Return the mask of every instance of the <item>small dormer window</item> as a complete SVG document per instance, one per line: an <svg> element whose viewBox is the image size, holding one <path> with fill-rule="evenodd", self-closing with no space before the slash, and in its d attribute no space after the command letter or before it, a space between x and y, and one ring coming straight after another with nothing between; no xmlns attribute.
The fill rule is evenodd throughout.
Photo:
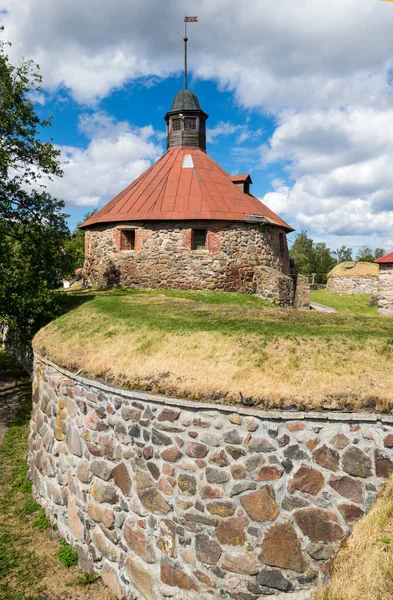
<svg viewBox="0 0 393 600"><path fill-rule="evenodd" d="M196 131L196 118L191 118L189 117L184 119L184 129L187 131Z"/></svg>
<svg viewBox="0 0 393 600"><path fill-rule="evenodd" d="M181 122L180 118L177 118L172 120L172 130L175 131L180 131L181 129Z"/></svg>

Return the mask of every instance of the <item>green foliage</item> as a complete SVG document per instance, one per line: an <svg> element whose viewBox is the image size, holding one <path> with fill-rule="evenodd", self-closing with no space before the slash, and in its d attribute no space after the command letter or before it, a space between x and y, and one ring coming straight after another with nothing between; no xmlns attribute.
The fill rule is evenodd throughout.
<svg viewBox="0 0 393 600"><path fill-rule="evenodd" d="M76 269L83 267L84 259L85 233L84 229L79 229L80 225L97 212L98 208L91 211L85 214L82 221L77 223L76 227L72 232L69 238L64 244L66 264L64 270L64 275L72 275Z"/></svg>
<svg viewBox="0 0 393 600"><path fill-rule="evenodd" d="M314 282L319 284L326 283L327 279L327 275L337 262L333 256L331 250L327 247L325 243L316 243L308 235L306 230L302 230L296 237L291 249L290 253L295 262L297 273L308 276L311 280L314 273Z"/></svg>
<svg viewBox="0 0 393 600"><path fill-rule="evenodd" d="M94 583L100 579L99 575L95 573L91 575L90 574L85 572L80 576L78 576L75 580L75 585L84 587L93 583Z"/></svg>
<svg viewBox="0 0 393 600"><path fill-rule="evenodd" d="M24 503L23 508L23 513L27 515L35 512L39 510L40 509L40 505L38 503L31 499L27 499Z"/></svg>
<svg viewBox="0 0 393 600"><path fill-rule="evenodd" d="M375 259L376 259L380 258L386 254L386 251L382 248L376 248L374 252Z"/></svg>
<svg viewBox="0 0 393 600"><path fill-rule="evenodd" d="M51 197L44 189L46 181L52 177L61 175L59 151L54 148L51 139L42 141L42 130L51 124L51 119L41 120L35 112L30 94L40 92L41 77L37 66L31 61L23 61L17 66L12 65L6 52L7 44L0 40L0 320L7 322L23 331L27 339L45 323L59 313L59 299L54 291L59 284L65 261L63 248L68 232L65 222L64 203Z"/></svg>
<svg viewBox="0 0 393 600"><path fill-rule="evenodd" d="M391 543L391 539L388 537L382 537L376 540L380 542L381 542L386 545L390 545Z"/></svg>
<svg viewBox="0 0 393 600"><path fill-rule="evenodd" d="M69 567L78 564L78 556L77 552L72 549L71 545L66 542L65 540L61 539L60 542L60 548L57 554L59 560L64 566Z"/></svg>
<svg viewBox="0 0 393 600"><path fill-rule="evenodd" d="M373 262L376 258L380 258L386 254L385 250L381 248L376 248L374 251L370 248L366 246L363 246L358 252L356 256L356 260L358 261L367 262Z"/></svg>
<svg viewBox="0 0 393 600"><path fill-rule="evenodd" d="M352 261L352 248L350 248L344 245L343 245L332 253L335 256L337 260L337 264L347 261Z"/></svg>
<svg viewBox="0 0 393 600"><path fill-rule="evenodd" d="M32 522L32 527L34 527L38 529L38 531L42 531L50 527L50 522L45 515L45 512L43 508L41 508L38 513L38 515L36 519Z"/></svg>

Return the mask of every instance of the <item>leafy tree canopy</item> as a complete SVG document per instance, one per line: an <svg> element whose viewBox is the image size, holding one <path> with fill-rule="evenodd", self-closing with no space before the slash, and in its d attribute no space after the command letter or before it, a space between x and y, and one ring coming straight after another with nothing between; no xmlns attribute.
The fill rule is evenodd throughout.
<svg viewBox="0 0 393 600"><path fill-rule="evenodd" d="M333 254L336 258L338 264L342 262L348 261L352 261L352 248L350 248L344 245L342 245L342 246L333 252Z"/></svg>
<svg viewBox="0 0 393 600"><path fill-rule="evenodd" d="M366 246L363 246L358 252L356 256L356 260L366 262L373 262L376 258L380 258L386 254L385 250L381 248L377 248L374 250Z"/></svg>
<svg viewBox="0 0 393 600"><path fill-rule="evenodd" d="M0 40L0 320L13 323L30 334L59 311L60 296L54 292L62 273L64 262L64 243L69 233L65 222L64 203L52 197L44 188L45 178L61 174L59 151L54 148L51 140L43 141L40 131L50 125L50 119L41 120L36 113L31 98L32 94L40 91L41 77L37 66L31 61L24 61L18 66L12 65L7 54L7 43Z"/></svg>
<svg viewBox="0 0 393 600"><path fill-rule="evenodd" d="M296 237L291 249L290 253L295 262L298 273L309 276L310 280L314 279L315 283L326 283L327 275L337 262L332 253L325 243L316 243L308 235L306 230L302 230Z"/></svg>
<svg viewBox="0 0 393 600"><path fill-rule="evenodd" d="M85 233L84 229L79 229L80 225L97 212L98 208L91 211L85 214L82 221L77 223L76 227L72 232L64 247L66 252L67 266L65 272L66 275L72 275L76 269L83 267L84 259Z"/></svg>

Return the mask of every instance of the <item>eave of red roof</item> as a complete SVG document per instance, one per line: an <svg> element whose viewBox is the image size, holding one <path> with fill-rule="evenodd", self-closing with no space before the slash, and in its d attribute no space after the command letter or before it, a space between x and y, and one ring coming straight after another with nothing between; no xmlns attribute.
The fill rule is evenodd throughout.
<svg viewBox="0 0 393 600"><path fill-rule="evenodd" d="M271 223L290 231L294 229L255 197L240 190L232 181L228 173L201 149L190 147L176 147L168 150L166 154L100 210L81 225L82 228L102 223L156 220L203 220L248 221L247 214L264 218Z"/></svg>
<svg viewBox="0 0 393 600"><path fill-rule="evenodd" d="M380 263L378 264L385 263L393 263L393 252L390 252L384 256L379 258L374 261L376 263Z"/></svg>

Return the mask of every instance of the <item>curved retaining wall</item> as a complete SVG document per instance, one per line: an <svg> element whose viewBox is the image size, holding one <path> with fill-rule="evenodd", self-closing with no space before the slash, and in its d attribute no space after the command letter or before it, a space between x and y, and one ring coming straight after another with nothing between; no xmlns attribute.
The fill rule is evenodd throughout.
<svg viewBox="0 0 393 600"><path fill-rule="evenodd" d="M29 447L29 466L35 494L63 536L70 541L79 554L82 569L96 571L119 598L154 600L167 598L252 600L266 596L292 599L309 598L320 573L327 572L329 562L353 524L374 502L376 492L393 468L393 416L368 414L263 412L244 407L215 406L122 389L74 375L35 356L33 406Z"/></svg>

